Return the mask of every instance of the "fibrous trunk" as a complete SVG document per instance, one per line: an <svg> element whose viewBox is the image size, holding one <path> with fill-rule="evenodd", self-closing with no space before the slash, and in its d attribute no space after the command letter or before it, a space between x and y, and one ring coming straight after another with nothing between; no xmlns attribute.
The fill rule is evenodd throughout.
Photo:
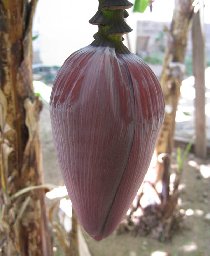
<svg viewBox="0 0 210 256"><path fill-rule="evenodd" d="M0 249L0 254L9 256L18 255L24 256L29 255L51 255L51 251L47 226L44 197L44 191L38 190L27 193L20 193L24 188L38 185L42 183L42 172L40 145L38 131L39 114L42 107L40 100L34 95L32 85L32 24L32 20L36 4L36 0L13 0L11 1L0 1Z"/></svg>
<svg viewBox="0 0 210 256"><path fill-rule="evenodd" d="M162 153L166 153L171 154L173 149L173 142L175 126L175 122L176 112L180 94L180 89L181 83L183 79L185 69L184 68L184 62L186 50L188 39L188 34L190 27L193 15L193 11L192 0L175 0L175 8L171 25L169 32L168 39L168 43L164 61L163 65L163 69L160 80L164 96L166 106L165 113L165 117L164 121L157 144L156 150L158 155Z"/></svg>
<svg viewBox="0 0 210 256"><path fill-rule="evenodd" d="M205 43L204 32L203 15L204 1L200 1L200 10L194 15L192 29L192 36L193 58L193 74L195 78L195 104L194 102L195 110L195 150L196 156L200 157L205 158L207 154L206 122L205 109L205 66L206 68L205 59Z"/></svg>

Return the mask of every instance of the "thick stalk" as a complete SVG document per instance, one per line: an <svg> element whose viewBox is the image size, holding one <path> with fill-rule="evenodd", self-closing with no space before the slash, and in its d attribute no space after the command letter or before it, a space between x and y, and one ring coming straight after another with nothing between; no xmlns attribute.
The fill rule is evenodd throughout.
<svg viewBox="0 0 210 256"><path fill-rule="evenodd" d="M169 197L167 186L170 185L164 182L164 177L167 177L170 171L170 164L171 156L173 149L174 134L176 113L179 99L180 95L180 88L184 75L184 63L185 55L188 39L188 34L192 20L193 14L193 9L192 4L193 0L187 0L183 1L179 0L176 0L175 4L176 8L175 8L171 25L169 33L169 39L164 61L163 68L160 80L164 96L166 106L165 113L165 118L160 133L157 143L156 150L159 159L163 155L167 155L167 164L163 161L157 163L156 171L158 179L162 181L163 185L162 196L166 197L166 209L170 203L173 206L168 215L172 215L174 210L176 206L178 197L175 195L175 199L167 200ZM176 183L179 182L180 178L178 175ZM168 178L166 182L169 182Z"/></svg>
<svg viewBox="0 0 210 256"><path fill-rule="evenodd" d="M79 249L79 245L78 228L78 224L76 216L74 210L72 212L72 228L70 234L70 252L71 256L79 256L80 254Z"/></svg>
<svg viewBox="0 0 210 256"><path fill-rule="evenodd" d="M114 47L118 51L128 52L127 48L122 44L122 39L123 41L122 35L133 30L126 24L124 18L129 16L125 9L129 8L133 5L126 0L119 0L115 1L111 0L99 0L99 5L97 13L90 19L90 23L99 27L98 32L94 35L95 41L91 45L98 46L107 46Z"/></svg>
<svg viewBox="0 0 210 256"><path fill-rule="evenodd" d="M184 72L184 61L188 38L188 34L192 19L193 13L192 0L187 0L183 1L179 0L176 0L175 4L176 6L174 12L170 30L169 33L169 38L163 66L163 70L161 76L160 81L164 95L165 103L166 104L165 119L161 129L159 138L156 146L157 154L166 153L171 154L173 149L173 142L175 126L175 120L177 107L180 94L180 86L183 78Z"/></svg>
<svg viewBox="0 0 210 256"><path fill-rule="evenodd" d="M195 135L196 133L195 142L195 152L198 157L205 158L207 153L206 127L205 104L205 41L203 29L202 17L202 13L203 5L199 11L195 14L193 20L192 33L193 55L193 72L195 79ZM204 4L201 0L201 4L205 5Z"/></svg>
<svg viewBox="0 0 210 256"><path fill-rule="evenodd" d="M32 22L37 0L14 0L12 1L0 1L0 107L0 154L1 164L0 175L1 179L0 190L0 200L1 204L0 209L0 239L1 255L19 255L23 256L34 255L52 255L48 229L47 224L44 197L44 191L40 189L39 193L32 191L15 199L11 199L11 196L26 187L37 185L42 183L41 155L38 124L39 116L42 106L41 101L33 94L32 79Z"/></svg>

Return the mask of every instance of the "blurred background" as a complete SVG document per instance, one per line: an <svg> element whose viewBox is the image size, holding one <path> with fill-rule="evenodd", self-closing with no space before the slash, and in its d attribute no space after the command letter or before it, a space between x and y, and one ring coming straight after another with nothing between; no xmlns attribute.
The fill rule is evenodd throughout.
<svg viewBox="0 0 210 256"><path fill-rule="evenodd" d="M176 98L177 102L172 109L174 117L169 126L174 128L174 132L169 132L161 146L157 147L143 185L139 190L125 218L114 233L107 238L99 242L94 241L79 225L72 209L58 164L52 137L52 132L49 111L50 96L54 80L60 67L68 56L77 50L90 44L97 30L97 26L90 25L88 21L95 13L98 7L98 1L94 0L85 1L59 0L39 0L34 14L32 31L33 55L33 86L35 94L42 103L42 110L40 114L40 133L43 168L38 176L44 176L44 182L40 184L40 179L37 184L30 184L30 179L25 179L20 176L25 185L16 187L12 185L12 189L7 191L4 187L4 178L10 182L11 176L6 172L1 171L0 200L0 256L27 255L21 248L30 248L23 243L27 236L17 235L26 230L30 234L31 225L27 225L22 219L33 218L35 214L24 215L28 208L34 208L27 201L35 191L44 191L43 195L38 193L46 203L42 209L47 214L40 217L47 222L41 226L48 226L49 232L45 230L48 234L50 243L44 246L52 248L47 252L38 254L34 251L29 255L118 256L210 256L210 250L210 73L210 1L204 1L178 0L154 0L151 13L149 5L143 13L132 8L128 10L130 15L126 20L133 31L124 37L124 42L127 47L145 61L152 69L160 81L165 93L166 84L176 82L176 94L170 91L164 94L166 102L166 119L171 117L167 109L169 105L168 97ZM174 61L173 56L180 46L175 39L180 37L187 38L186 54ZM12 168L9 163L15 160L7 156L11 153L2 146L2 153L1 163L8 162L2 167ZM165 134L168 128L164 122L161 133ZM14 204L16 209L21 209L17 215L13 208ZM174 50L170 48L174 37ZM0 93L1 105L5 101ZM186 25L186 29L181 30L181 24ZM0 69L3 70L2 62L0 57ZM1 135L9 131L1 130ZM24 0L29 4L34 1ZM190 21L185 21L188 14ZM31 237L38 237L34 232ZM191 6L188 11L186 5ZM34 238L33 243L39 240ZM11 191L12 197L8 199ZM5 88L4 95L8 92ZM0 33L0 44L2 39ZM0 77L2 84L4 80Z"/></svg>
<svg viewBox="0 0 210 256"><path fill-rule="evenodd" d="M210 202L209 192L210 182L210 165L209 152L205 161L195 156L193 152L188 152L183 164L184 169L179 188L182 192L179 202L185 220L183 226L171 240L165 244L160 243L144 234L140 237L124 230L121 235L114 235L100 242L96 242L86 235L87 244L91 255L127 255L131 256L144 255L205 255L209 255L210 249L208 242L210 238L210 228L209 224ZM97 27L89 24L88 20L93 16L98 5L97 1L87 1L83 3L64 0L42 0L38 4L34 20L33 35L38 37L33 41L34 57L33 61L34 73L34 79L41 81L51 88L57 70L71 53L91 43L93 34L97 32ZM126 44L132 52L137 54L147 62L159 78L163 69L164 55L167 50L170 25L172 20L175 5L174 1L157 0L153 4L152 13L148 7L144 13L134 12L130 8L127 23L134 29L128 36L124 36ZM174 137L176 147L173 151L173 162L171 166L172 170L177 168L177 156L179 149L183 149L182 154L195 138L195 125L194 106L195 94L192 60L192 36L191 29L189 29L187 48L184 62L185 70L181 88L181 95L176 114L176 127ZM58 179L59 168L56 159L52 142L48 105L46 103L41 115L41 136L42 140L45 176L46 182L62 185L62 178ZM210 3L206 0L204 11L204 20L203 27L205 35L206 87L205 91L206 99L206 138L207 142L206 147L210 146L210 68L210 24ZM42 94L45 101L49 102L49 91L46 97Z"/></svg>
<svg viewBox="0 0 210 256"><path fill-rule="evenodd" d="M92 26L88 21L93 16L98 5L97 1L94 0L86 1L81 5L82 3L65 0L43 0L38 2L37 9L35 15L33 29L33 35L38 35L38 38L34 42L34 63L41 63L47 65L61 65L68 56L75 51L91 43L93 39L93 35L97 30L97 26ZM174 7L174 0L167 1L160 0L153 2L153 10L151 13L148 7L144 13L135 13L132 9L128 9L130 15L127 19L128 24L132 27L133 31L129 35L131 43L131 51L141 55L143 50L150 55L156 52L157 56L153 56L158 59L158 54L163 53L166 45L166 32L164 31L164 27L169 25L172 19ZM210 28L210 16L208 15L210 11L210 3L206 0L204 12L204 18L206 38L209 38ZM208 55L210 54L210 44L209 40L206 40L206 47ZM188 54L190 57L191 45L189 41ZM147 43L143 41L144 39L149 41Z"/></svg>

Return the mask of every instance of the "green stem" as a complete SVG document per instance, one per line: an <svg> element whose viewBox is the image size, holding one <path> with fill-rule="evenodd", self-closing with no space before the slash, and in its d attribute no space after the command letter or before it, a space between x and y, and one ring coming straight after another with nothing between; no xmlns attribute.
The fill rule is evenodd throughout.
<svg viewBox="0 0 210 256"><path fill-rule="evenodd" d="M95 36L94 34L95 41L91 44L96 46L103 45L109 45L119 50L120 49L125 48L125 47L122 43L122 35L131 31L133 30L127 25L127 24L123 18L128 17L128 13L125 9L129 8L133 5L132 4L126 0L99 0L99 5L97 13L91 18L90 23L94 25L98 25L99 27L98 32Z"/></svg>

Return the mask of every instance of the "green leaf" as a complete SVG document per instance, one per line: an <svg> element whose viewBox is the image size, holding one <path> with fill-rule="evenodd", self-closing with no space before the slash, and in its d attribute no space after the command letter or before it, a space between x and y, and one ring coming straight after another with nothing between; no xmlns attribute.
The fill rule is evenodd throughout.
<svg viewBox="0 0 210 256"><path fill-rule="evenodd" d="M191 113L189 112L184 112L183 110L183 114L187 116L191 116Z"/></svg>
<svg viewBox="0 0 210 256"><path fill-rule="evenodd" d="M178 172L181 172L183 167L182 151L179 147L178 147L177 150L177 158Z"/></svg>
<svg viewBox="0 0 210 256"><path fill-rule="evenodd" d="M34 35L36 36L32 36L32 41L36 40L39 36L40 35Z"/></svg>
<svg viewBox="0 0 210 256"><path fill-rule="evenodd" d="M134 7L134 12L139 12L143 13L146 9L148 6L150 2L149 0L135 0Z"/></svg>
<svg viewBox="0 0 210 256"><path fill-rule="evenodd" d="M41 94L38 92L36 92L35 95L36 97L41 98Z"/></svg>

